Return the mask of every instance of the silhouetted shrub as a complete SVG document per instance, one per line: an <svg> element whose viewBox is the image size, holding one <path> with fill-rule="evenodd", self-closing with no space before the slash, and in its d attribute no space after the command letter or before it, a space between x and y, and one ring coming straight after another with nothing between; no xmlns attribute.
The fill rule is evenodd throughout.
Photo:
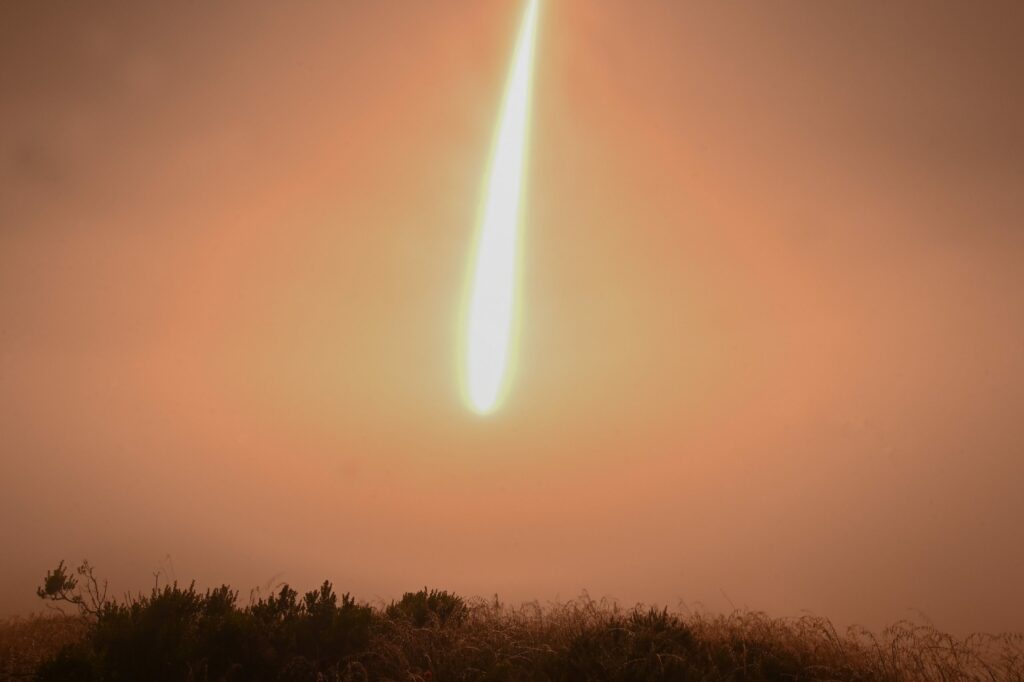
<svg viewBox="0 0 1024 682"><path fill-rule="evenodd" d="M63 559L54 570L47 572L42 586L37 589L36 594L41 598L59 602L67 602L76 606L83 615L96 616L101 608L107 603L107 584L105 580L101 586L94 574L94 569L88 561L83 561L74 571L80 578L74 577L65 567Z"/></svg>
<svg viewBox="0 0 1024 682"><path fill-rule="evenodd" d="M373 610L357 604L347 593L339 601L330 582L324 582L320 589L308 593L299 601L297 593L285 584L279 592L239 609L236 592L225 586L199 593L193 583L184 588L174 583L119 603L108 599L93 609L83 609L83 615L95 619L84 644L65 648L39 672L53 679L150 680L155 682L190 679L288 680L315 679L318 671L338 667L347 657L367 648ZM49 574L39 596L49 598L74 589L61 565ZM77 600L60 598L80 606Z"/></svg>
<svg viewBox="0 0 1024 682"><path fill-rule="evenodd" d="M461 624L465 620L468 613L465 602L461 597L451 593L434 589L429 590L425 587L422 591L405 593L401 600L388 606L386 613L389 618L407 620L417 627L432 625L444 626Z"/></svg>

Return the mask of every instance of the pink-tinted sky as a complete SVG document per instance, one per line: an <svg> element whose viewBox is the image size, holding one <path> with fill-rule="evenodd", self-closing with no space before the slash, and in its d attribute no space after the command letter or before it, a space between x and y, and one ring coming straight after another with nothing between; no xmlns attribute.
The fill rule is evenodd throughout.
<svg viewBox="0 0 1024 682"><path fill-rule="evenodd" d="M1019 3L721 3L545 1L541 13L526 231L522 338L513 389L502 411L481 420L460 402L455 353L459 307L486 160L520 10L519 2L4 3L0 11L0 522L0 615L40 608L33 589L57 560L88 557L119 591L149 586L154 570L244 588L284 579L304 589L327 577L363 599L389 599L424 584L515 601L591 595L720 609L743 606L791 616L805 610L874 627L920 612L950 631L1024 629L1024 297L1024 6Z"/></svg>

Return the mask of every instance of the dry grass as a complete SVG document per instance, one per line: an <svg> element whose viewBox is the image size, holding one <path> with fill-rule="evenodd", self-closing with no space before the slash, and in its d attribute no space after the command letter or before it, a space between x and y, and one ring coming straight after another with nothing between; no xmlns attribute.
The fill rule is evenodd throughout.
<svg viewBox="0 0 1024 682"><path fill-rule="evenodd" d="M473 602L468 621L460 628L412 628L403 623L384 623L373 639L365 668L395 680L501 679L514 680L575 679L766 680L846 680L974 682L1024 682L1024 634L974 635L961 640L926 626L901 621L876 635L857 627L840 634L828 619L810 616L793 619L773 618L758 612L737 612L727 615L693 614L685 616L649 609L623 610L613 603L582 599L543 608L534 603L515 608L496 602ZM564 665L567 653L572 665Z"/></svg>
<svg viewBox="0 0 1024 682"><path fill-rule="evenodd" d="M624 610L613 603L585 598L546 607L531 603L516 608L496 601L472 601L464 622L442 626L435 622L419 628L408 620L390 618L377 609L368 649L316 680L400 680L410 682L457 680L830 680L897 682L922 680L948 682L1024 682L1024 637L1020 634L991 635L977 634L960 640L917 623L901 622L876 635L857 627L839 633L827 619L808 616L795 619L777 619L758 612L738 612L727 615L697 614L684 615L644 608ZM0 621L0 680L27 679L40 662L54 655L63 645L83 640L88 632L88 621L72 616L48 615Z"/></svg>
<svg viewBox="0 0 1024 682"><path fill-rule="evenodd" d="M82 617L51 613L0 620L0 680L19 679L28 679L41 662L52 657L64 646L82 641L86 636L89 624Z"/></svg>

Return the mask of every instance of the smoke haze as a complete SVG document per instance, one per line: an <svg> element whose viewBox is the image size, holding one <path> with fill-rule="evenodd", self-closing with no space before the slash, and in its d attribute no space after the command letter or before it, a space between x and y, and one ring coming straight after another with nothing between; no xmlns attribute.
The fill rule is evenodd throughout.
<svg viewBox="0 0 1024 682"><path fill-rule="evenodd" d="M4 3L0 15L0 372L0 615L40 609L33 590L59 559L89 558L117 592L148 588L154 571L243 589L281 579L305 589L326 578L362 599L390 599L425 585L513 600L594 596L723 610L746 606L779 615L817 614L876 627L920 612L949 631L1024 629L1024 190L1024 5L1016 3L791 3L546 2L541 11L526 218L523 329L511 394L501 411L482 420L463 407L457 381L458 314L485 165L519 13L519 3L440 0L427 3Z"/></svg>

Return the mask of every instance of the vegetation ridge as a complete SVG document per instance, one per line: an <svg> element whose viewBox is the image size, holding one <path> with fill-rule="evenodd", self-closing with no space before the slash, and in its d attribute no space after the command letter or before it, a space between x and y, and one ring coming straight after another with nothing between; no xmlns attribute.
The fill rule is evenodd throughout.
<svg viewBox="0 0 1024 682"><path fill-rule="evenodd" d="M757 612L736 611L730 614L682 613L640 605L626 609L612 602L581 598L544 607L534 603L514 607L497 600L468 600L446 591L424 588L380 608L360 603L347 593L338 595L329 581L302 595L284 584L265 596L254 591L246 605L239 605L238 592L227 585L199 592L194 585L156 584L149 593L112 600L87 561L71 572L62 563L47 575L37 594L45 600L70 605L74 611L0 622L0 680L135 680L172 681L269 680L324 682L391 680L410 682L461 680L529 681L766 680L908 681L913 680L1024 682L1024 637L1020 634L949 636L930 627L903 621L876 635L859 627L840 633L827 619L811 616L785 620Z"/></svg>

